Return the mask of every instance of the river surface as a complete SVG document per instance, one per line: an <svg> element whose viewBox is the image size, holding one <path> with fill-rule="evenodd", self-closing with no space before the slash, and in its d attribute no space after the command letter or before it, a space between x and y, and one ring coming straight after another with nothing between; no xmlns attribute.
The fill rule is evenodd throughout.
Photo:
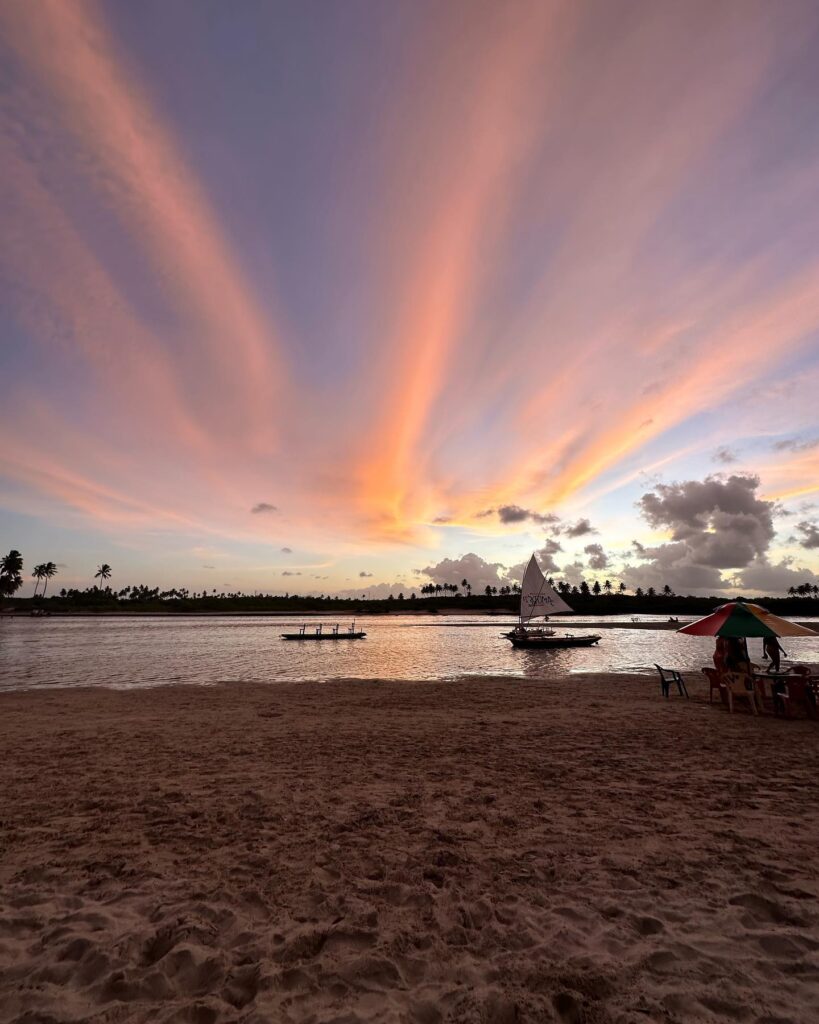
<svg viewBox="0 0 819 1024"><path fill-rule="evenodd" d="M499 633L515 620L497 616L389 616L357 618L356 626L368 633L362 641L286 642L279 638L282 631L296 631L304 621L311 631L321 622L328 630L338 619L322 616L305 618L276 617L20 618L0 620L0 689L79 686L139 687L178 683L199 685L236 681L276 682L283 681L386 678L408 680L451 679L474 675L544 678L572 673L613 672L654 672L654 662L691 672L711 663L714 640L677 634L669 629L601 628L602 639L597 647L550 651L515 650ZM786 640L783 645L793 661L819 663L819 638ZM750 640L751 657L761 664L761 640ZM580 616L564 616L555 628L584 621ZM640 623L665 622L660 616L640 616ZM606 619L631 626L630 615ZM349 620L340 620L341 630L349 627ZM574 624L570 632L584 632Z"/></svg>

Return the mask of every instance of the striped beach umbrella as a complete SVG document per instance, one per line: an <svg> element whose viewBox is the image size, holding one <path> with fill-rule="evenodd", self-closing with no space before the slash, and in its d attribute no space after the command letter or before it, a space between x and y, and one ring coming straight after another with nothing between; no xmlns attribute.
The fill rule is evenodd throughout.
<svg viewBox="0 0 819 1024"><path fill-rule="evenodd" d="M819 636L819 634L813 630L776 616L762 607L753 603L737 600L721 606L709 615L680 628L677 632L691 635L729 637L733 638Z"/></svg>

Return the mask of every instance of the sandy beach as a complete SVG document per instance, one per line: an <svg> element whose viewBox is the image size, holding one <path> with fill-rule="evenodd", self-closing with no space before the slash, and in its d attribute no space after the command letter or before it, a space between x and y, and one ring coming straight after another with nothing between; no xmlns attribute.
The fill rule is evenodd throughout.
<svg viewBox="0 0 819 1024"><path fill-rule="evenodd" d="M355 682L160 688L126 692L93 688L0 694L4 779L0 802L0 1022L138 1021L233 1022L481 1021L646 1022L744 1021L766 1024L819 1021L819 815L816 796L818 723L730 716L693 688L691 700L662 700L652 677L596 676L544 681L474 679L443 683Z"/></svg>

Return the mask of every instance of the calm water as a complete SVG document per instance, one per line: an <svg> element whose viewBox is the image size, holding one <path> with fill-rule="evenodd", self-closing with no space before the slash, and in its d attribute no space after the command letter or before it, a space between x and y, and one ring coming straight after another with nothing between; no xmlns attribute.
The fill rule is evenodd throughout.
<svg viewBox="0 0 819 1024"><path fill-rule="evenodd" d="M279 638L280 631L295 630L306 620L309 629L324 621L326 629L338 620L330 618L234 617L63 619L0 619L0 689L88 685L135 687L173 683L208 684L223 681L275 681L338 678L444 679L483 674L539 678L567 673L652 671L655 662L685 670L696 670L711 663L714 641L663 630L605 629L598 647L549 652L515 650L498 634L510 620L498 617L383 616L357 619L357 626L368 631L364 641L286 643ZM819 638L786 641L783 645L793 660L819 663ZM761 662L761 640L750 641L752 657ZM562 622L582 622L580 616L567 616ZM661 617L640 616L644 623Z"/></svg>

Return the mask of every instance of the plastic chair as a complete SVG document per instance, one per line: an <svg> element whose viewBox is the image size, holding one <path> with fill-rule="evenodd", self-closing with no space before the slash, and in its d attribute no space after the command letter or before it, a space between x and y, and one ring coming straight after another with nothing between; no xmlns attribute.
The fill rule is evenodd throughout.
<svg viewBox="0 0 819 1024"><path fill-rule="evenodd" d="M734 699L743 699L748 702L751 712L755 715L762 713L761 700L752 677L747 675L735 672L724 672L722 678L722 683L725 689L729 711L733 713Z"/></svg>
<svg viewBox="0 0 819 1024"><path fill-rule="evenodd" d="M719 674L715 668L708 667L704 667L700 670L707 678L709 682L709 703L713 703L713 694L715 691L719 694L722 701L726 703L723 693L723 688Z"/></svg>
<svg viewBox="0 0 819 1024"><path fill-rule="evenodd" d="M670 688L672 684L676 684L680 695L688 698L688 692L679 670L665 669L655 663L655 665L660 675L661 692L664 697L668 698L670 694Z"/></svg>
<svg viewBox="0 0 819 1024"><path fill-rule="evenodd" d="M792 717L791 711L797 707L801 707L809 718L815 718L817 714L817 697L819 697L819 677L811 675L810 670L798 672L794 671L791 677L778 684L785 693L787 699L782 702L783 710L787 717Z"/></svg>

